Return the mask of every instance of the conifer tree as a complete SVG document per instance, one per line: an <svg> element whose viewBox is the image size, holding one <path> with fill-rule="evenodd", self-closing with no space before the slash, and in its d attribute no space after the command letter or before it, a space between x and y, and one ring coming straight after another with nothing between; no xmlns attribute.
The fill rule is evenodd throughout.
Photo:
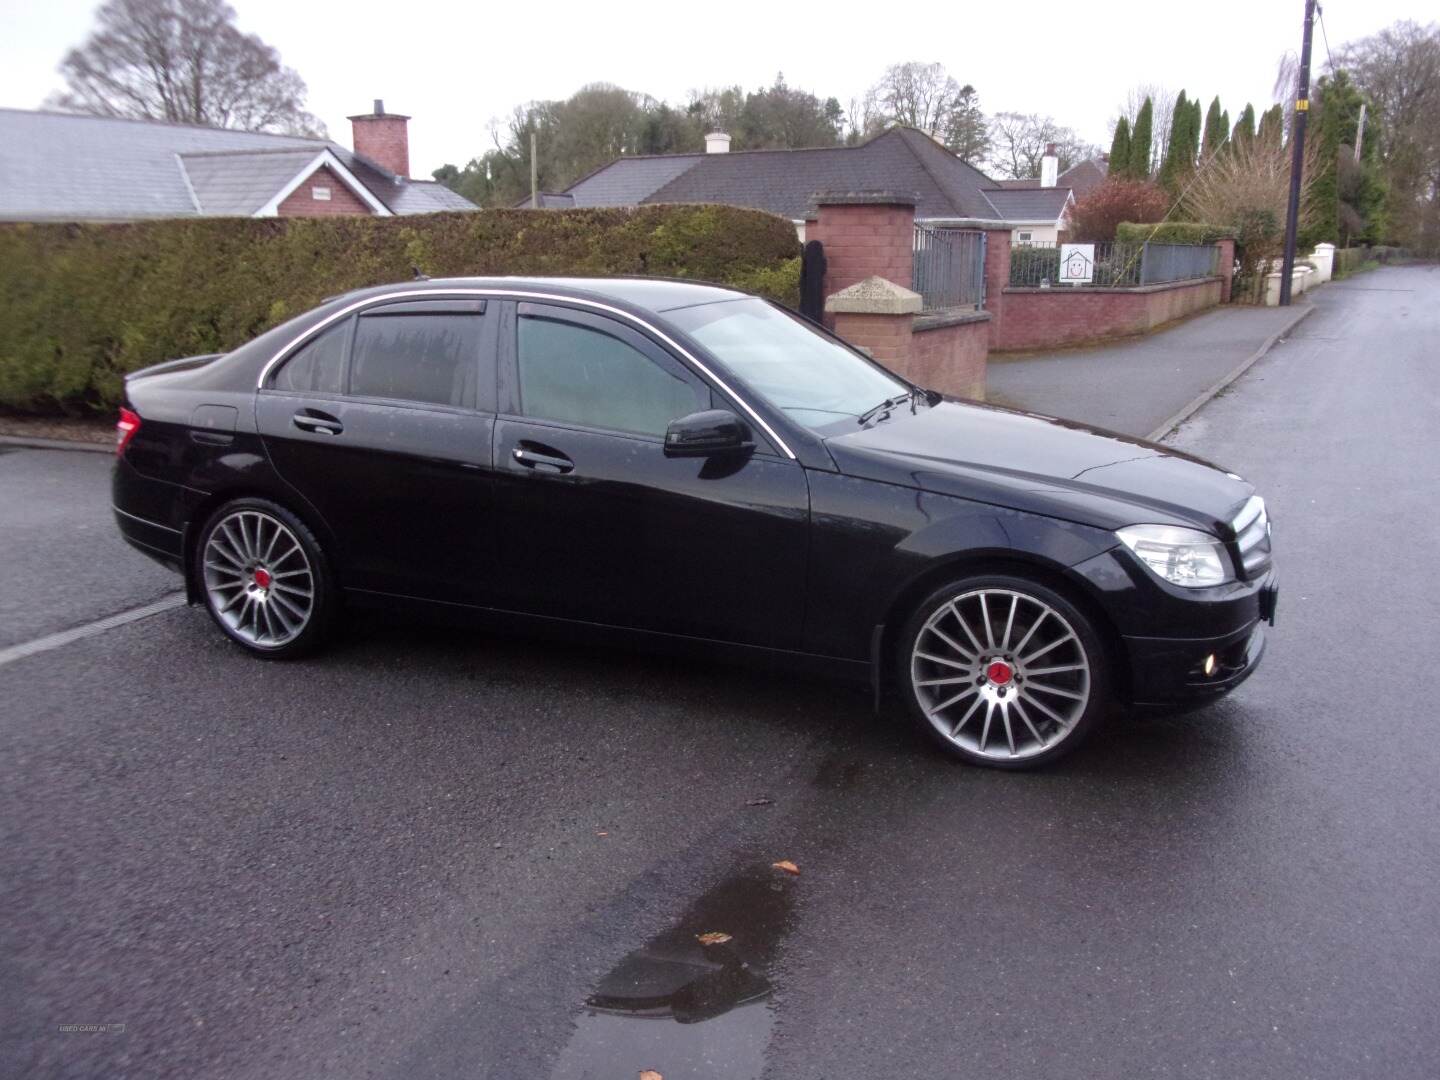
<svg viewBox="0 0 1440 1080"><path fill-rule="evenodd" d="M1146 180L1150 178L1152 128L1153 124L1153 102L1147 95L1137 115L1136 121L1131 133L1129 167L1127 174L1131 179Z"/></svg>
<svg viewBox="0 0 1440 1080"><path fill-rule="evenodd" d="M1123 115L1117 123L1111 145L1109 158L1110 172L1115 175L1122 176L1128 174L1131 144L1129 121Z"/></svg>
<svg viewBox="0 0 1440 1080"><path fill-rule="evenodd" d="M1247 145L1254 140L1256 133L1256 117L1253 105L1247 103L1236 122L1231 134L1231 142L1238 145Z"/></svg>

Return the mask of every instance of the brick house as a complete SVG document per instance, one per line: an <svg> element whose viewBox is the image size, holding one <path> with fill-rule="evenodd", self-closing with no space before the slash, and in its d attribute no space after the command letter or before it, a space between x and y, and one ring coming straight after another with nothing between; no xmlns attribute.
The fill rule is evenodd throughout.
<svg viewBox="0 0 1440 1080"><path fill-rule="evenodd" d="M406 215L477 207L439 183L409 178L408 117L387 113L378 99L372 112L351 117L353 150L329 140L90 116L0 109L0 221L124 221L160 218L243 216Z"/></svg>

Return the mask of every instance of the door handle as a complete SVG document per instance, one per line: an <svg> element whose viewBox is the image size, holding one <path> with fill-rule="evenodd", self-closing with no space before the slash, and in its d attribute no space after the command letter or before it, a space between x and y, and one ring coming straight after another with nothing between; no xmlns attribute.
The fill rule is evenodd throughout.
<svg viewBox="0 0 1440 1080"><path fill-rule="evenodd" d="M293 424L302 431L332 435L337 435L343 431L343 424L335 417L318 410L304 409L293 415Z"/></svg>
<svg viewBox="0 0 1440 1080"><path fill-rule="evenodd" d="M516 447L512 452L513 459L521 465L531 469L552 470L559 473L568 473L574 470L574 463L566 456L554 451L541 451L525 447Z"/></svg>

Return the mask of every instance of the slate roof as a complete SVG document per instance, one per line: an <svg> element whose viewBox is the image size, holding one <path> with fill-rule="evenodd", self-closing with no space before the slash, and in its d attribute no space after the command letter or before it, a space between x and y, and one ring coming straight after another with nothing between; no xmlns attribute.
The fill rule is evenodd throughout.
<svg viewBox="0 0 1440 1080"><path fill-rule="evenodd" d="M1067 187L1036 188L1006 188L989 192L988 197L1000 212L1004 219L1017 222L1054 222L1060 218L1071 195L1071 189Z"/></svg>
<svg viewBox="0 0 1440 1080"><path fill-rule="evenodd" d="M194 193L197 211L216 216L250 216L260 210L302 169L315 159L319 150L307 146L296 149L189 153L179 155L181 165Z"/></svg>
<svg viewBox="0 0 1440 1080"><path fill-rule="evenodd" d="M469 201L434 182L405 179L329 140L140 121L0 108L0 220L83 221L251 214L267 203L308 161L327 148L385 207L397 215L474 208ZM259 190L274 181L272 188L260 199Z"/></svg>
<svg viewBox="0 0 1440 1080"><path fill-rule="evenodd" d="M741 151L719 154L693 154L621 158L579 180L567 190L577 205L633 206L643 203L709 202L763 209L795 220L813 209L812 197L820 191L895 191L916 195L916 218L944 219L968 218L997 219L1000 215L986 193L995 186L982 172L963 162L920 131L897 126L858 146L812 149Z"/></svg>
<svg viewBox="0 0 1440 1080"><path fill-rule="evenodd" d="M1077 200L1087 194L1102 183L1108 175L1108 157L1094 157L1077 163L1058 177L1058 184L1071 187Z"/></svg>
<svg viewBox="0 0 1440 1080"><path fill-rule="evenodd" d="M567 188L565 194L572 196L575 207L632 206L644 201L647 197L687 171L707 155L701 154L635 156L622 158L587 175Z"/></svg>

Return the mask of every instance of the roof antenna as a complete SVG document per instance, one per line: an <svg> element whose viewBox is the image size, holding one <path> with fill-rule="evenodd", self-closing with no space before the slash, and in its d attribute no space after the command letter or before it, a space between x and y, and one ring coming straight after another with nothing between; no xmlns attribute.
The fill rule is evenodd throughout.
<svg viewBox="0 0 1440 1080"><path fill-rule="evenodd" d="M412 264L412 280L417 281L426 281L430 280L430 276L426 274L416 265Z"/></svg>

